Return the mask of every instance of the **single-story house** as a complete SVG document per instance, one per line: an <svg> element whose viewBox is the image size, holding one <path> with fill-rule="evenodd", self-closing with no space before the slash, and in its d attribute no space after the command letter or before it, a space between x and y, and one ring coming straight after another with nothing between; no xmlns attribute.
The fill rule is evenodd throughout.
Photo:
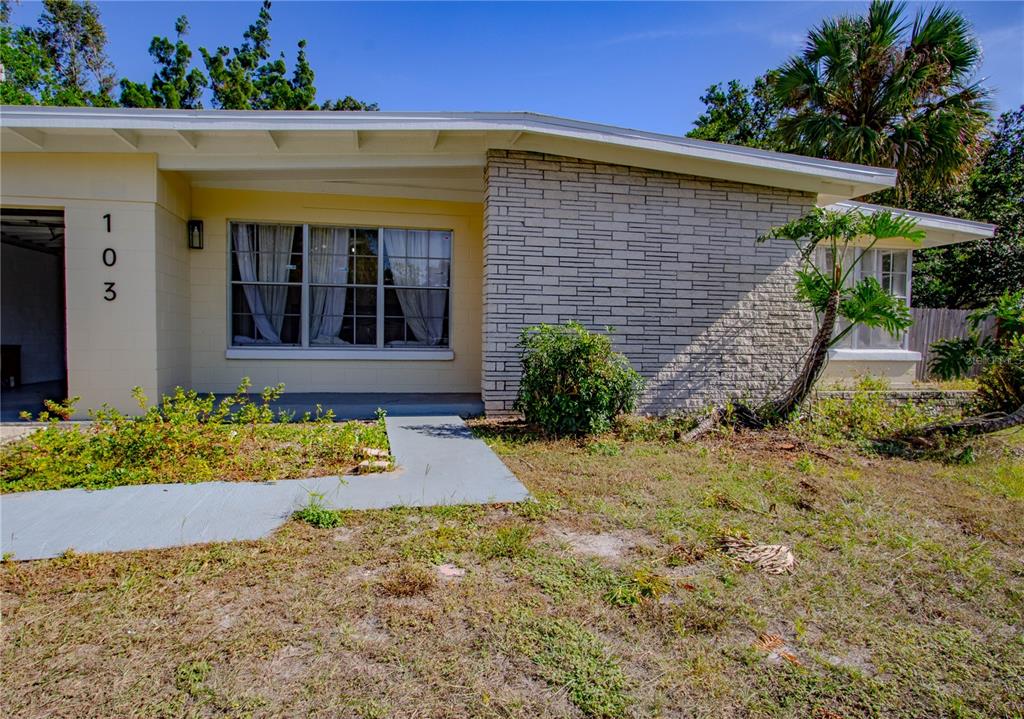
<svg viewBox="0 0 1024 719"><path fill-rule="evenodd" d="M80 409L106 404L132 410L131 388L138 384L151 399L178 386L228 393L247 375L256 388L283 382L289 392L456 393L479 395L489 414L509 412L518 387L517 336L528 325L578 320L591 327L614 326L614 343L649 381L641 409L651 413L698 407L727 395L761 396L778 387L795 368L813 330L813 316L793 298L794 247L785 242L755 243L756 236L817 206L859 207L852 199L894 185L895 171L524 113L260 112L4 107L1 112L3 385L80 396ZM871 372L907 384L920 357L883 333L863 331L833 353L828 372L833 379ZM879 246L859 269L910 300L911 246L895 242ZM991 225L919 214L928 247L992 236Z"/></svg>

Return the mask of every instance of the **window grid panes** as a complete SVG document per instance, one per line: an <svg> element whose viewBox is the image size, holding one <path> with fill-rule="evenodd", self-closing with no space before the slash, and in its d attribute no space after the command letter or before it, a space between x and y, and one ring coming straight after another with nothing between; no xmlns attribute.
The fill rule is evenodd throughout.
<svg viewBox="0 0 1024 719"><path fill-rule="evenodd" d="M237 223L232 226L231 237L232 262L231 289L231 329L232 343L236 346L301 346L302 324L303 231L301 226L252 223Z"/></svg>
<svg viewBox="0 0 1024 719"><path fill-rule="evenodd" d="M865 277L876 277L883 289L910 305L910 280L911 250L882 250L874 249L866 252L848 279L848 284L853 284ZM907 334L903 333L895 338L883 329L876 329L860 326L846 336L836 347L846 349L907 349ZM823 251L822 262L824 267L831 267L831 251ZM838 331L844 330L848 323L840 321Z"/></svg>
<svg viewBox="0 0 1024 719"><path fill-rule="evenodd" d="M345 227L316 225L274 225L255 223L231 223L231 346L291 346L321 348L447 348L449 343L451 231ZM274 286L261 288L272 279Z"/></svg>

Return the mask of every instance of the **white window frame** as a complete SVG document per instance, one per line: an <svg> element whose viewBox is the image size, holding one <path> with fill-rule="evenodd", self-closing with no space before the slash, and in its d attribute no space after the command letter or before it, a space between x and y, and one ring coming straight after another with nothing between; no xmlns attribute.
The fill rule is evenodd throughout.
<svg viewBox="0 0 1024 719"><path fill-rule="evenodd" d="M855 330L844 338L844 345L830 350L830 356L834 359L878 360L885 361L908 360L915 361L920 359L920 353L909 351L909 331L904 331L901 335L898 348L886 347L882 348L862 345L859 332ZM893 255L902 253L906 255L907 267L904 292L905 302L909 308L911 304L912 268L912 250L876 247L866 251L861 248L851 248L850 255L860 258L850 274L850 281L852 285L864 278L863 263L868 257L872 257L872 265L875 269L872 275L882 284L882 257L887 254ZM827 261L826 250L821 249L819 255L819 266L825 267Z"/></svg>
<svg viewBox="0 0 1024 719"><path fill-rule="evenodd" d="M227 219L227 317L225 358L230 359L313 359L334 360L338 359L431 360L454 360L452 319L454 304L452 281L452 268L456 237L454 230L446 228L375 226L343 223L335 224L317 222L309 223L280 220ZM233 345L233 289L236 284L244 284L233 280L233 257L232 228L236 224L271 224L294 225L302 227L302 257L300 326L301 344L253 347ZM309 230L311 226L344 228L350 230L376 230L378 239L376 298L376 344L338 348L313 347L309 341L310 278L309 273ZM435 287L431 289L444 289L448 292L447 347L413 347L389 348L384 345L384 306L385 290L393 287L384 285L384 233L385 229L404 229L438 231L446 232L451 236L448 283L445 287Z"/></svg>

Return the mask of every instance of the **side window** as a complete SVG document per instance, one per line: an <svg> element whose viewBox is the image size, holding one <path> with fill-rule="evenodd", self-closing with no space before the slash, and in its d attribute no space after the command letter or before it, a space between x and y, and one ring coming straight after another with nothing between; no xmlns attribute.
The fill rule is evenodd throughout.
<svg viewBox="0 0 1024 719"><path fill-rule="evenodd" d="M848 283L852 284L865 277L874 277L885 290L909 304L910 294L910 274L911 252L904 250L869 250L864 254L856 268L850 274ZM860 326L843 338L835 347L843 349L901 349L906 347L907 339L905 333L896 339L883 330ZM832 267L831 250L823 249L819 252L819 266L823 269ZM837 324L837 334L849 325L840 319Z"/></svg>

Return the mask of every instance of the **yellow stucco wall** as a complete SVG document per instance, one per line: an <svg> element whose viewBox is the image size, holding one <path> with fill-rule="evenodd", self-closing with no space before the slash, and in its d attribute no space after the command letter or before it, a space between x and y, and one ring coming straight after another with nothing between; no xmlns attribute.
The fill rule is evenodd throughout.
<svg viewBox="0 0 1024 719"><path fill-rule="evenodd" d="M184 179L175 173L160 172L158 176L155 228L156 269L157 355L156 360L158 385L161 393L171 392L175 386L191 387L191 330L190 269L191 259L186 240L186 222L190 215L190 187Z"/></svg>
<svg viewBox="0 0 1024 719"><path fill-rule="evenodd" d="M191 382L198 390L222 392L234 390L242 377L249 377L256 388L284 382L287 392L480 392L482 297L482 206L478 204L314 194L191 188L191 216L204 221L205 250L190 252L191 293ZM449 229L453 231L451 340L454 360L227 359L228 220Z"/></svg>
<svg viewBox="0 0 1024 719"><path fill-rule="evenodd" d="M0 201L6 207L62 209L65 214L65 233L67 349L69 395L81 397L79 415L105 402L124 410L132 409L131 387L139 385L151 397L157 396L159 385L154 359L157 345L156 296L154 292L157 174L154 155L105 155L22 153L0 154ZM117 262L109 268L101 260L106 247L116 250ZM114 282L117 296L112 302L104 300L105 282ZM104 214L111 214L111 230L108 234Z"/></svg>

